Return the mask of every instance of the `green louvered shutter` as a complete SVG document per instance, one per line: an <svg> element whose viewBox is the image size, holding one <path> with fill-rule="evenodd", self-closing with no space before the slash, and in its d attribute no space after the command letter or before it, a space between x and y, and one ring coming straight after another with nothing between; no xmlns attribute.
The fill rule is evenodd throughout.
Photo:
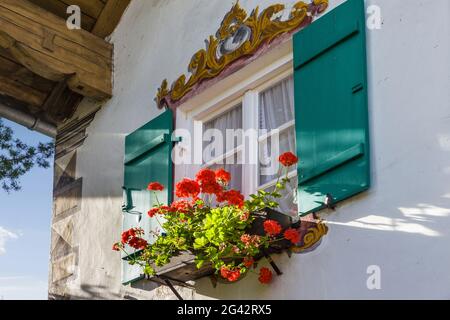
<svg viewBox="0 0 450 320"><path fill-rule="evenodd" d="M172 163L171 156L173 144L172 142L173 120L171 111L167 110L162 114L126 137L125 144L124 200L123 213L123 230L127 230L133 227L140 227L144 229L146 233L146 240L151 242L155 239L149 234L149 230L156 230L159 226L155 218L150 219L147 214L148 210L157 202L153 197L153 193L147 190L148 183L156 181L162 183L165 187L164 191L158 193L158 200L162 203L167 204L172 201ZM125 284L141 279L142 269L138 266L130 266L126 260L126 256L123 256L122 282Z"/></svg>
<svg viewBox="0 0 450 320"><path fill-rule="evenodd" d="M294 74L297 152L301 160L298 166L299 186L298 190L299 212L302 216L317 211L325 207L325 199L330 196L335 203L353 196L370 188L370 166L368 118L367 73L364 0L349 0L322 17L294 36Z"/></svg>

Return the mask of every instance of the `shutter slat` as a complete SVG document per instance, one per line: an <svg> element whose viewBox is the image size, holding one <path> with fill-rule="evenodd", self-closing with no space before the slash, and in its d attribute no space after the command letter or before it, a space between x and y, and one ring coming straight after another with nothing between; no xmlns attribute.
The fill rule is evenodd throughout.
<svg viewBox="0 0 450 320"><path fill-rule="evenodd" d="M305 183L326 173L342 165L359 157L364 155L364 144L359 144L354 146L339 154L327 160L321 164L310 170L305 172L301 173L299 181L300 185L301 184Z"/></svg>
<svg viewBox="0 0 450 320"><path fill-rule="evenodd" d="M359 23L354 21L337 21L328 17L324 21L317 22L317 24L313 24L307 28L302 36L305 42L310 42L311 44L301 50L300 49L294 57L294 67L298 69L321 54L325 51L330 49L341 41L342 41L349 37L356 35L360 30ZM316 37L318 33L323 35L320 37ZM333 15L332 11L329 15Z"/></svg>
<svg viewBox="0 0 450 320"><path fill-rule="evenodd" d="M165 136L164 134L155 138L147 144L142 147L135 152L125 157L125 165L128 165L135 160L144 154L161 145L165 143Z"/></svg>

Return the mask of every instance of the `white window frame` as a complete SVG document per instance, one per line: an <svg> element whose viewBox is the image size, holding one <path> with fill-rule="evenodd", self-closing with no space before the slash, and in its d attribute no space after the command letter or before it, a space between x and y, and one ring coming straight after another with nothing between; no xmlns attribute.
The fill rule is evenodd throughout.
<svg viewBox="0 0 450 320"><path fill-rule="evenodd" d="M241 103L242 104L243 122L243 128L244 132L249 129L259 130L259 97L260 93L293 75L293 57L291 41L287 41L242 69L215 84L198 95L192 98L177 108L176 117L176 129L184 129L194 133L194 122L198 121L203 123L213 119ZM262 190L274 185L276 181L271 181L259 187L259 165L243 164L242 170L243 174L241 191L246 197L258 190ZM175 165L175 178L177 182L185 177L193 178L196 172L205 165L190 164ZM259 142L270 137L272 133L259 137L252 143L244 143L247 148L246 152L251 152L259 158ZM287 126L283 126L279 129L285 130L294 125L295 121L290 121ZM243 146L239 146L224 155L232 155ZM290 178L295 177L298 173L294 170L288 174ZM223 155L213 159L217 161L221 158L226 159ZM209 161L206 166L212 165Z"/></svg>

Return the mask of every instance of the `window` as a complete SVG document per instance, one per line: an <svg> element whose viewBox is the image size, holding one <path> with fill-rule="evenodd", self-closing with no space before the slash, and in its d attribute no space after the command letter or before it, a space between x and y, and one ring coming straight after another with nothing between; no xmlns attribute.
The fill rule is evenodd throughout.
<svg viewBox="0 0 450 320"><path fill-rule="evenodd" d="M240 190L247 196L259 190L269 190L276 185L279 168L278 161L279 155L287 151L296 152L295 133L293 79L292 74L284 74L283 76L266 82L254 90L248 90L239 98L238 102L228 107L220 108L217 116L201 118L203 125L203 167L214 169L222 167L232 174L233 179L230 185L231 188ZM279 200L281 212L297 217L296 193L297 189L297 171L295 167L288 175L292 182L284 192L283 198ZM217 141L217 132L223 137L222 141ZM251 161L250 159L256 159L256 163ZM252 132L256 133L253 138Z"/></svg>

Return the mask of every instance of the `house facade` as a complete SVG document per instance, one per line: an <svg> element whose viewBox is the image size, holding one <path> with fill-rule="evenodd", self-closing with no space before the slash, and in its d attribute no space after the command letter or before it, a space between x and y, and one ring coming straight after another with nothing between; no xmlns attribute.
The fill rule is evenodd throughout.
<svg viewBox="0 0 450 320"><path fill-rule="evenodd" d="M255 281L257 275L250 274L235 284L212 283L209 278L202 278L185 286L174 284L184 299L383 299L450 298L450 286L448 246L450 242L450 99L449 92L450 48L449 39L450 3L445 0L341 0L287 1L257 0L226 1L132 0L109 41L114 47L112 97L104 103L85 97L69 119L58 127L49 288L50 299L176 299L170 288L142 278L141 271L110 249L123 230L136 226L151 230L158 226L145 214L154 201L145 189L150 181L159 181L167 187L165 202L171 202L174 182L186 177L193 178L198 169L223 167L232 173L232 186L247 196L259 190L270 190L276 182L275 158L283 152L292 151L300 157L299 169L290 172L291 184L280 203L280 210L295 220L314 223L292 255L280 254L272 257L283 273L268 288Z"/></svg>

